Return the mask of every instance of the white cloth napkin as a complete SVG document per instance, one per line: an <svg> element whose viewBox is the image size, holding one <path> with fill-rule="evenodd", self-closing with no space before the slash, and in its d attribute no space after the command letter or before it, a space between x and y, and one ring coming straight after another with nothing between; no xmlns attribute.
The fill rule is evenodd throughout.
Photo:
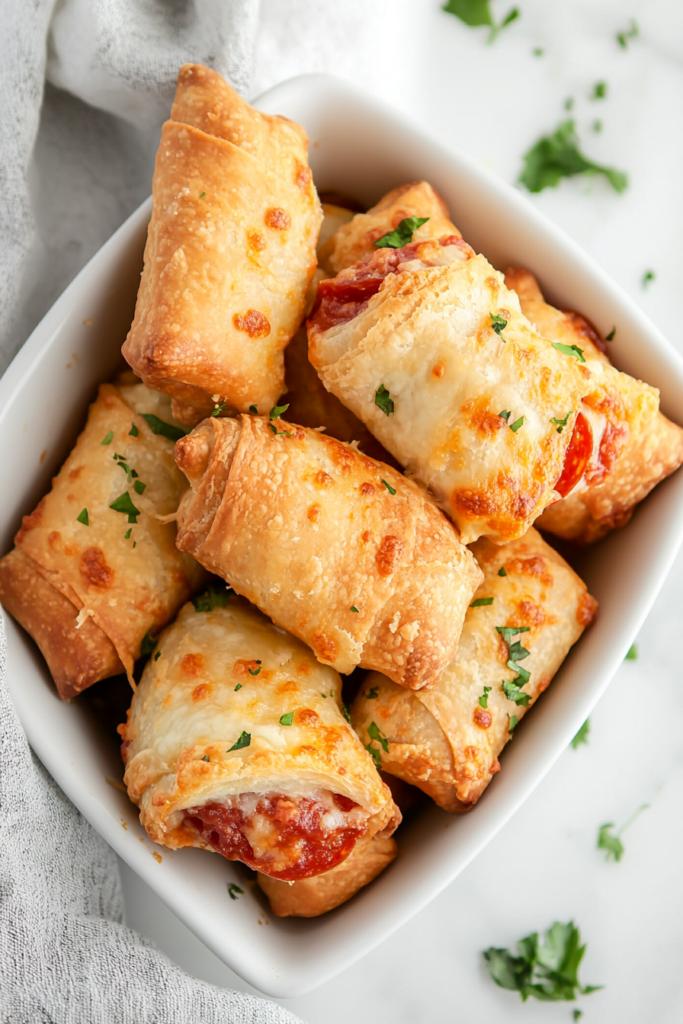
<svg viewBox="0 0 683 1024"><path fill-rule="evenodd" d="M0 622L0 1021L4 1024L234 1024L293 1024L298 1019L274 1003L214 987L187 976L147 941L124 926L121 885L114 853L68 800L29 749L5 685L5 639ZM155 147L155 136L170 107L178 66L189 60L212 65L242 91L248 85L259 0L0 0L0 351L0 371L24 338L15 325L21 278L32 241L34 220L29 199L29 168L38 128L46 71L50 81L84 100L133 124L139 136ZM94 145L106 146L106 131L120 139L126 128L93 112L84 128L107 126Z"/></svg>

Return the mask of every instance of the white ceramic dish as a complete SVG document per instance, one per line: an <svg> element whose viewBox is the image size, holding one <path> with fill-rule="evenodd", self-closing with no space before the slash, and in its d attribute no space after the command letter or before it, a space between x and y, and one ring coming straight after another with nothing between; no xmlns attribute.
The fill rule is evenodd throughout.
<svg viewBox="0 0 683 1024"><path fill-rule="evenodd" d="M385 874L346 906L313 921L277 920L249 889L234 903L227 897L226 882L242 880L238 869L217 856L190 849L174 853L154 847L138 824L134 807L106 779L121 779L122 768L117 746L103 734L84 705L59 701L36 648L7 616L9 686L33 748L67 794L119 854L221 959L261 991L283 997L303 993L339 972L401 926L456 877L515 812L565 748L609 682L651 606L676 553L683 534L683 472L658 487L626 527L583 555L579 568L601 605L599 619L573 652L553 684L505 751L502 769L477 807L464 817L452 817L432 806L400 831L401 856ZM262 96L256 106L300 121L311 135L311 162L318 188L347 193L368 204L399 183L425 177L445 198L465 238L501 269L514 262L536 271L551 301L581 310L605 332L618 325L613 350L617 365L661 388L663 410L679 421L683 407L683 362L636 306L574 243L536 211L525 198L471 161L428 138L399 115L345 83L321 74L291 79ZM7 551L22 514L33 508L73 443L97 384L114 370L132 316L150 207L145 202L89 263L44 318L0 382L0 429L2 438L0 544Z"/></svg>

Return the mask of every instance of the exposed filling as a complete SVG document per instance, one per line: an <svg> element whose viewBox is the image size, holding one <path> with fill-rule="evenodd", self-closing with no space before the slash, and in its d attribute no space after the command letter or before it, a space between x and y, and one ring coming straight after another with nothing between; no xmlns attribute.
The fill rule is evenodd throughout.
<svg viewBox="0 0 683 1024"><path fill-rule="evenodd" d="M436 266L442 266L469 259L474 253L470 246L461 238L450 235L438 240L413 242L399 249L383 248L378 250L352 266L342 271L334 278L320 281L310 323L314 329L322 332L354 319L366 308L370 300L379 290L384 280L391 274L409 273Z"/></svg>
<svg viewBox="0 0 683 1024"><path fill-rule="evenodd" d="M248 793L229 798L221 803L211 803L185 810L185 819L214 850L230 860L239 860L253 869L282 880L291 881L319 874L336 866L350 854L357 840L367 831L369 814L349 798L321 789L308 796L293 796L281 793Z"/></svg>

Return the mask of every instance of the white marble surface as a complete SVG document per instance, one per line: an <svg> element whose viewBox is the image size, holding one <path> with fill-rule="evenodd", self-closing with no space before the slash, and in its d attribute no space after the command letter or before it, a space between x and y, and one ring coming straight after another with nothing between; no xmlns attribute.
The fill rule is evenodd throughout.
<svg viewBox="0 0 683 1024"><path fill-rule="evenodd" d="M570 1022L571 1004L521 1004L517 996L494 987L483 969L480 951L489 945L505 945L554 921L574 918L588 944L582 979L606 988L580 1001L586 1022L675 1024L683 1020L681 851L683 844L683 689L680 685L679 631L683 601L683 556L679 559L638 640L639 660L625 663L593 716L589 746L567 751L514 820L443 895L386 943L333 982L285 1004L312 1024L341 1024L355 1016L381 1024L451 1024L467 1020ZM602 181L573 180L531 199L598 259L683 351L676 295L683 271L682 225L683 6L679 0L564 0L518 0L523 16L487 48L485 29L471 30L440 11L438 0L264 0L254 93L285 77L309 70L328 70L354 79L413 115L438 136L472 154L512 183L528 146L565 117L564 98L575 96L574 115L587 153L630 173L630 189L619 197ZM49 91L32 176L40 233L26 281L19 337L26 334L80 266L148 192L155 141L53 89ZM123 864L128 921L193 974L225 986L248 987L219 963ZM622 824L642 802L651 805L624 835L626 852L621 864L607 863L595 846L599 825L611 820ZM635 16L642 34L624 53L614 39ZM593 103L587 98L597 80L608 82L608 98ZM649 268L657 277L646 292L640 281ZM506 13L512 2L492 0L497 16ZM605 125L599 135L590 128L596 117Z"/></svg>

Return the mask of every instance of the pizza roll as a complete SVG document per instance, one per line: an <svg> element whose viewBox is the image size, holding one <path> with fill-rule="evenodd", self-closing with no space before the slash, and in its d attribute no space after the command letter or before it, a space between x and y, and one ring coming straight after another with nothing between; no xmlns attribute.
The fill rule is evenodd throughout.
<svg viewBox="0 0 683 1024"><path fill-rule="evenodd" d="M316 917L328 912L350 899L362 888L375 879L397 856L397 846L394 838L383 834L359 839L347 859L330 870L315 876L289 883L262 874L258 874L258 884L268 898L273 912L280 917Z"/></svg>
<svg viewBox="0 0 683 1024"><path fill-rule="evenodd" d="M192 409L184 422L219 405L225 410L247 410L252 404L265 413L274 405L284 386L283 351L303 317L306 293L316 265L315 247L322 216L307 160L307 135L295 122L255 111L215 72L198 64L181 67L171 118L163 127L153 182L153 207L134 321L122 351L131 366L149 386L167 392Z"/></svg>
<svg viewBox="0 0 683 1024"><path fill-rule="evenodd" d="M394 470L321 433L284 422L243 415L236 419L209 419L176 444L176 461L192 485L179 508L178 546L221 577L284 628L308 643L320 661L348 674L358 665L380 669L400 684L416 689L433 684L454 653L463 617L481 577L475 561L447 519L416 486Z"/></svg>
<svg viewBox="0 0 683 1024"><path fill-rule="evenodd" d="M443 200L427 182L419 181L400 186L387 193L377 204L365 213L358 214L339 228L320 253L321 264L332 273L337 273L376 251L375 242L398 226L403 219L414 217L428 219L426 223L417 228L412 239L417 242L449 236L460 237L460 233L450 219L449 212Z"/></svg>
<svg viewBox="0 0 683 1024"><path fill-rule="evenodd" d="M657 410L657 392L575 347L541 338L521 312L518 298L482 255L476 255L461 238L450 237L381 250L319 285L314 312L308 323L309 355L325 386L351 409L405 468L423 484L457 525L466 544L485 534L498 543L521 537L547 506L572 492L600 482L611 470L629 435L626 402L646 410Z"/></svg>
<svg viewBox="0 0 683 1024"><path fill-rule="evenodd" d="M94 682L125 670L132 680L134 662L140 655L144 640L168 622L207 575L191 556L180 553L175 546L176 525L162 519L174 513L186 484L173 459L173 441L183 432L170 421L170 399L139 384L130 386L102 385L74 448L53 482L52 489L24 521L15 539L16 549L0 561L0 599L4 606L33 637L43 653L62 698L71 697Z"/></svg>
<svg viewBox="0 0 683 1024"><path fill-rule="evenodd" d="M161 636L131 703L127 723L120 726L127 792L140 809L140 821L154 841L173 849L190 846L212 850L275 878L291 881L327 872L348 857L359 839L381 833L389 836L401 818L388 790L343 714L340 677L333 669L319 664L306 646L275 626L251 606L223 591L213 590L182 609L177 619Z"/></svg>
<svg viewBox="0 0 683 1024"><path fill-rule="evenodd" d="M628 522L635 506L663 479L679 467L683 461L683 430L660 413L658 400L651 400L650 393L658 397L658 392L644 387L625 374L619 374L616 379L626 412L628 438L607 476L578 488L569 496L546 509L538 523L539 527L567 539L583 543L595 541L611 530ZM546 303L535 278L528 270L511 267L506 273L506 284L517 291L523 313L549 341L580 345L586 355L609 363L604 343L593 326L577 312L558 310Z"/></svg>
<svg viewBox="0 0 683 1024"><path fill-rule="evenodd" d="M500 770L499 756L519 721L549 684L570 649L596 615L597 603L567 563L532 529L522 538L500 547L483 538L472 547L485 577L467 614L457 654L432 691L409 694L378 673L369 674L352 707L352 724L384 770L427 792L445 811L466 811L478 800L494 774Z"/></svg>

